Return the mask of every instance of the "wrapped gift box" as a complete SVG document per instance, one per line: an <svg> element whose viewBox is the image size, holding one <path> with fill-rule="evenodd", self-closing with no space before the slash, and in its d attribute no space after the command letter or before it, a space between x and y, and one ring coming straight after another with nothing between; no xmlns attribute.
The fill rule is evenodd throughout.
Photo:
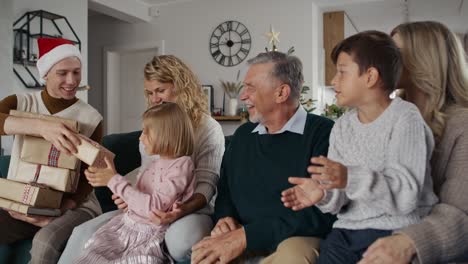
<svg viewBox="0 0 468 264"><path fill-rule="evenodd" d="M0 208L17 212L28 215L32 215L53 216L60 216L62 212L58 209L44 208L40 208L34 207L16 202L7 199L1 198L0 199Z"/></svg>
<svg viewBox="0 0 468 264"><path fill-rule="evenodd" d="M18 117L33 118L48 120L49 121L60 122L64 124L68 127L73 131L77 133L79 132L79 125L78 121L70 119L62 118L54 116L48 115L36 114L38 113L25 112L14 110L10 110L10 115Z"/></svg>
<svg viewBox="0 0 468 264"><path fill-rule="evenodd" d="M23 161L30 163L40 164L52 167L64 168L69 169L75 170L78 165L78 160L75 156L66 154L61 152L56 148L49 142L44 139L36 137L28 136L24 136L23 146L21 151L20 158Z"/></svg>
<svg viewBox="0 0 468 264"><path fill-rule="evenodd" d="M0 178L0 198L11 200L17 202L36 207L51 208L60 208L61 203L63 194L62 192L56 191L44 186L31 184L27 184L6 179Z"/></svg>
<svg viewBox="0 0 468 264"><path fill-rule="evenodd" d="M106 164L104 158L107 157L109 161L113 160L115 156L113 153L99 144L84 136L80 135L81 139L81 144L77 148L77 153L74 155L87 164L94 167L101 168L106 168Z"/></svg>
<svg viewBox="0 0 468 264"><path fill-rule="evenodd" d="M43 165L30 163L19 160L18 165L16 176L13 180L27 183L32 182L43 184L51 188L59 191L68 192L72 192L72 193L76 191L79 179L79 174L75 171L67 169L51 167Z"/></svg>

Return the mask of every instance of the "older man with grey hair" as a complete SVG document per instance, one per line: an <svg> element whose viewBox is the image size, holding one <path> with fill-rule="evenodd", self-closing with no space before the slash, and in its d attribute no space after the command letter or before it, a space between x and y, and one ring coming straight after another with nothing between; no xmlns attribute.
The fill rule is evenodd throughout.
<svg viewBox="0 0 468 264"><path fill-rule="evenodd" d="M323 238L331 229L334 217L327 214L323 214L315 207L296 212L284 207L280 199L282 190L289 188L288 176L308 177L307 168L311 157L326 155L328 148L328 141L333 122L325 118L307 113L299 103L300 91L303 84L302 64L298 58L279 52L265 52L249 60L249 69L244 80L244 88L240 97L249 109L250 121L237 129L224 156L214 216L217 223L210 236L193 246L192 263L225 263L253 253L271 254L262 262L267 263L314 263L317 256L319 238Z"/></svg>

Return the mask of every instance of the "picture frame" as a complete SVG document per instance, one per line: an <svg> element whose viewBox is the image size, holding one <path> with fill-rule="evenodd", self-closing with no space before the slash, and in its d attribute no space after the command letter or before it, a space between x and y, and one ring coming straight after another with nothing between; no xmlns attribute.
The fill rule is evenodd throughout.
<svg viewBox="0 0 468 264"><path fill-rule="evenodd" d="M211 114L213 110L214 105L213 90L213 86L211 85L202 85L202 90L203 92L207 97L208 106L207 111Z"/></svg>

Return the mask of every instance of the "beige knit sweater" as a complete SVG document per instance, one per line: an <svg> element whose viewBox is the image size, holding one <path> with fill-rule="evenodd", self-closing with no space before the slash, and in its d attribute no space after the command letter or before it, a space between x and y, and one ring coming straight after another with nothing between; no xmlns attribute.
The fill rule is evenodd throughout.
<svg viewBox="0 0 468 264"><path fill-rule="evenodd" d="M468 257L468 111L463 111L449 115L444 134L434 153L431 161L432 167L432 174L435 193L439 196L440 201L433 208L430 214L424 218L422 222L418 224L412 225L400 231L410 237L414 242L418 254L412 263L441 263L452 262L464 255Z"/></svg>

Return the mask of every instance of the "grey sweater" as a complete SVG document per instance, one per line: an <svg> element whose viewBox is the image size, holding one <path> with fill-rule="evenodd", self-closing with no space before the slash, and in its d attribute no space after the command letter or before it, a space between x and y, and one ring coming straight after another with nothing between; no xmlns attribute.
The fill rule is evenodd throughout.
<svg viewBox="0 0 468 264"><path fill-rule="evenodd" d="M410 226L398 231L407 235L412 239L417 251L417 256L412 263L443 263L459 260L461 256L465 256L464 261L468 262L468 110L450 114L446 124L445 130L440 142L437 146L431 161L432 169L432 176L434 183L434 189L440 200L434 207L428 216L425 217L422 222Z"/></svg>
<svg viewBox="0 0 468 264"><path fill-rule="evenodd" d="M346 189L337 189L326 191L324 199L316 205L323 211L338 214L338 220L334 223L334 228L395 230L420 222L423 217L428 214L432 206L437 202L437 198L433 192L429 161L434 147L434 142L431 130L425 123L416 106L397 97L378 118L370 123L364 124L359 121L356 108L347 112L335 123L330 136L329 158L346 166L348 170L348 180Z"/></svg>

